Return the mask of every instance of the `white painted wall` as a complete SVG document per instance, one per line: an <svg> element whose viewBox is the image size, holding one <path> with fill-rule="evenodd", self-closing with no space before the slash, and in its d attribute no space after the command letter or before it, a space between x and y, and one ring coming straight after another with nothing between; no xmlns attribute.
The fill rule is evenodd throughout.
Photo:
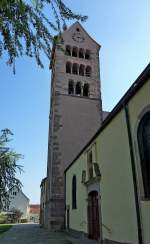
<svg viewBox="0 0 150 244"><path fill-rule="evenodd" d="M29 205L29 200L21 190L20 190L16 187L15 187L10 191L9 196L10 201L9 210L10 210L14 208L20 210L23 214L21 218L25 218L28 219ZM13 194L16 193L16 195Z"/></svg>

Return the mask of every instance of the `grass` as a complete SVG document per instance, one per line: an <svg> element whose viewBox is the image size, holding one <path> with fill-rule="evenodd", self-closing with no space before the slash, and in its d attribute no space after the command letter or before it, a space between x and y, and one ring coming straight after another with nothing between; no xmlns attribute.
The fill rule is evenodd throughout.
<svg viewBox="0 0 150 244"><path fill-rule="evenodd" d="M11 224L0 224L0 235L4 232L8 231L13 225Z"/></svg>

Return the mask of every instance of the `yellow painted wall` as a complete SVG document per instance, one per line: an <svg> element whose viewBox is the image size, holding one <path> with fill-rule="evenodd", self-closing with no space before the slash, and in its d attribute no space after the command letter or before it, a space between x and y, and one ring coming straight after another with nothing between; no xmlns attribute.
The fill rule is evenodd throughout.
<svg viewBox="0 0 150 244"><path fill-rule="evenodd" d="M96 151L97 153L96 158L100 168L102 176L100 184L102 223L103 239L109 239L117 241L137 244L137 229L135 205L132 176L129 150L125 119L124 111L121 111L103 131L96 139ZM87 196L86 187L81 182L82 174L82 170L87 169L86 152L84 152L74 164L70 168L67 172L66 177L67 186L66 187L66 204L70 206L70 228L75 230L87 232L87 225L81 226L82 221L87 223L87 201L86 203ZM72 210L71 194L72 190L71 186L72 178L74 174L77 176L77 210Z"/></svg>
<svg viewBox="0 0 150 244"><path fill-rule="evenodd" d="M128 243L137 244L138 242L137 219L136 215L134 191L133 184L128 136L124 110L122 109L103 130L96 138L96 150L97 152L96 159L101 171L102 177L100 183L101 205L103 239L108 239L120 242L124 242ZM81 182L82 174L82 170L85 170L87 166L85 151L74 164L70 168L66 174L66 179L67 183L66 190L66 204L70 206L70 228L81 231L87 232L87 226L82 227L81 224L83 221L87 222L87 201L86 203L87 196L86 187ZM136 163L138 164L138 156L136 155L138 152L137 146L135 140L135 133L137 125L137 119L142 110L150 103L150 82L147 82L130 100L128 105L131 122L132 133L135 157L137 159ZM149 229L150 223L150 202L141 201L141 205L140 206L144 237L144 244L150 244L150 233ZM72 211L71 194L72 191L71 186L72 178L74 174L76 174L78 183L77 188L77 209Z"/></svg>
<svg viewBox="0 0 150 244"><path fill-rule="evenodd" d="M137 130L139 122L140 116L149 104L150 107L150 78L149 80L136 94L130 101L128 106L129 106L130 119L131 123L132 133L132 138L134 145L134 151L137 169L137 173L139 186L140 192L139 190L140 200L141 198L140 205L143 232L144 238L144 244L149 244L150 242L150 232L149 228L150 224L150 201L146 201L142 200L143 196L142 187L142 181L140 171L140 162L138 146L137 139Z"/></svg>
<svg viewBox="0 0 150 244"><path fill-rule="evenodd" d="M124 111L121 111L109 124L102 132L98 137L97 141L98 155L98 162L100 166L102 176L100 184L101 192L101 206L103 230L103 239L108 239L116 241L131 243L137 244L137 229L136 216L134 195L133 186L131 166L130 156L126 124ZM106 229L108 228L111 232L111 233Z"/></svg>
<svg viewBox="0 0 150 244"><path fill-rule="evenodd" d="M81 183L82 177L82 170L86 170L86 156L84 153L77 161L75 164L74 163L68 172L67 171L66 178L66 205L69 205L70 207L70 228L78 231L82 231L86 233L87 233L87 200L86 202L87 196L86 187ZM77 179L77 209L72 209L72 181L73 175L76 175Z"/></svg>

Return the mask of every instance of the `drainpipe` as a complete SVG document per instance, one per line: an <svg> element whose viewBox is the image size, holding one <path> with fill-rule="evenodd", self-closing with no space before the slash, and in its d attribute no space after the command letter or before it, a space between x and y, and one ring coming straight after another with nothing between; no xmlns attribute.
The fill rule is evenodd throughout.
<svg viewBox="0 0 150 244"><path fill-rule="evenodd" d="M66 231L66 171L64 174L64 228Z"/></svg>
<svg viewBox="0 0 150 244"><path fill-rule="evenodd" d="M131 133L131 130L130 117L127 104L124 104L123 107L124 107L126 122L127 126L127 130L129 143L130 152L131 162L132 171L133 179L134 190L135 198L136 211L137 217L138 233L138 236L139 244L144 244L143 240L142 231L141 221L140 214L139 200L138 193L137 179L136 174L136 169L134 155L133 149L133 145Z"/></svg>

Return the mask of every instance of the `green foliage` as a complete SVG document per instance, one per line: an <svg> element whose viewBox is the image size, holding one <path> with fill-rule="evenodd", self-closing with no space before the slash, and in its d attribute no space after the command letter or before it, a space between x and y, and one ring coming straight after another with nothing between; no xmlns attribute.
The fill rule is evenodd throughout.
<svg viewBox="0 0 150 244"><path fill-rule="evenodd" d="M5 130L1 130L0 135L0 211L3 209L7 208L9 204L8 191L9 190L13 187L16 186L20 189L21 188L21 184L20 180L16 178L16 173L17 171L22 172L22 166L18 165L17 162L21 157L22 159L22 155L17 153L13 150L7 146L7 145L10 140L10 136L12 136L13 135L11 131L8 129L3 129Z"/></svg>
<svg viewBox="0 0 150 244"><path fill-rule="evenodd" d="M49 59L51 59L51 44L53 41L53 32L57 32L57 34L60 34L62 29L66 27L66 21L73 19L84 21L88 18L84 16L73 13L64 3L62 0L0 0L0 57L2 57L5 50L8 55L7 65L13 65L14 71L15 73L15 62L16 58L25 55L35 58L37 63L40 67L44 67L40 57L40 51L44 51L44 52ZM52 21L49 20L52 19Z"/></svg>
<svg viewBox="0 0 150 244"><path fill-rule="evenodd" d="M11 223L16 223L20 221L21 217L23 214L19 209L17 209L13 208L12 210L11 208L11 213L14 213L10 215L9 218L9 219ZM9 216L9 213L8 214Z"/></svg>
<svg viewBox="0 0 150 244"><path fill-rule="evenodd" d="M4 224L7 223L7 219L8 219L7 215L5 214L0 213L0 224Z"/></svg>

